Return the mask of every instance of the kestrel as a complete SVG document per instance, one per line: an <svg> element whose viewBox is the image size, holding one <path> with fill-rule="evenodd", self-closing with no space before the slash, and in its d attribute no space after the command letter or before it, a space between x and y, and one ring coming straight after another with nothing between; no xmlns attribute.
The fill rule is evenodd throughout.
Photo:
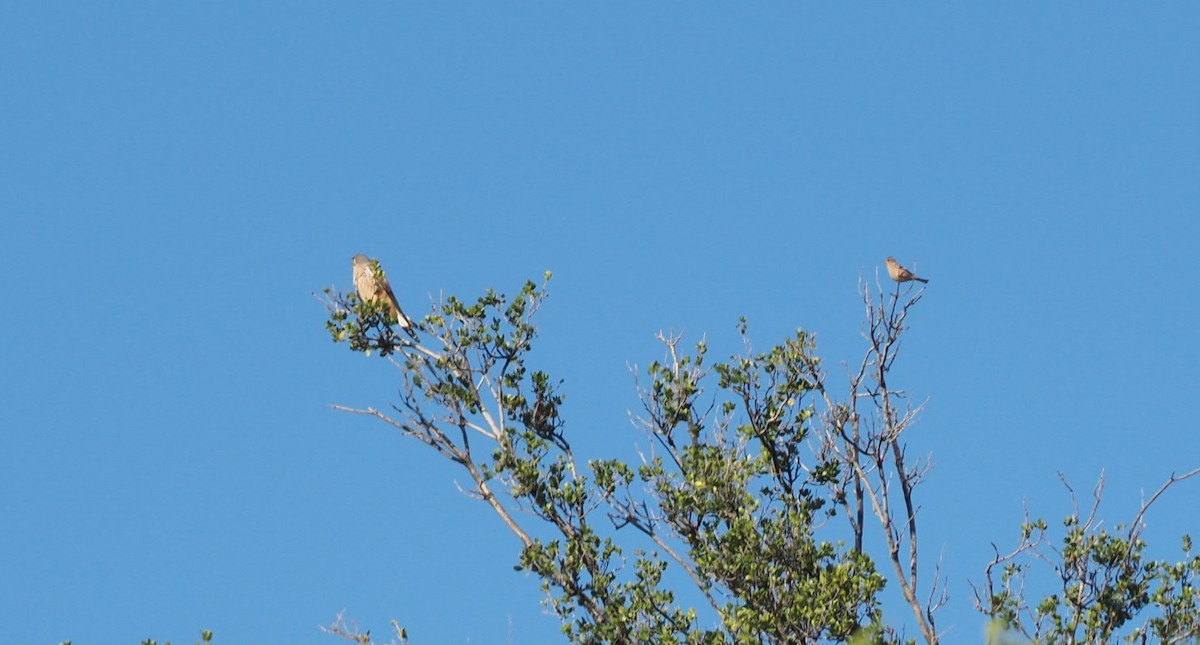
<svg viewBox="0 0 1200 645"><path fill-rule="evenodd" d="M887 257L886 262L889 276L895 281L899 283L910 281L917 281L928 284L928 280L917 276L897 262L894 257Z"/></svg>
<svg viewBox="0 0 1200 645"><path fill-rule="evenodd" d="M390 317L413 338L417 339L411 320L403 313L384 273L375 261L362 254L357 254L352 258L353 272L353 280L357 294L363 302L385 302L388 306Z"/></svg>

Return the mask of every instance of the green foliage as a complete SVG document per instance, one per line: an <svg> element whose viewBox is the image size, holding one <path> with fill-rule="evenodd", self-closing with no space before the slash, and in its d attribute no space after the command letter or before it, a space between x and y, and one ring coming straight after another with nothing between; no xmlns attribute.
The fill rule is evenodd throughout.
<svg viewBox="0 0 1200 645"><path fill-rule="evenodd" d="M211 643L213 639L213 633L209 630L202 630L200 640L196 642L198 645L204 643ZM157 641L150 639L146 639L141 642L141 645L158 645ZM165 641L162 645L171 645L171 641ZM70 645L70 641L66 641L62 645Z"/></svg>
<svg viewBox="0 0 1200 645"><path fill-rule="evenodd" d="M929 465L907 462L903 435L918 413L885 378L897 357L906 316L923 291L905 301L863 289L869 349L841 399L829 391L813 337L801 330L764 352L747 352L709 366L704 340L690 354L680 351L680 338L660 335L667 357L647 366L637 421L652 446L637 462L601 458L578 464L566 432L561 380L526 364L538 331L532 320L547 296L548 272L542 285L527 281L512 300L489 289L471 303L448 296L416 325L420 341L397 335L383 308L327 289L330 337L358 353L383 355L403 369L395 415L369 409L338 408L379 418L463 468L474 485L468 490L492 509L523 544L515 568L537 576L567 640L577 643L751 644L841 642L876 645L903 640L885 620L879 597L891 580L914 615L925 643L939 643L933 613L946 601L935 570L932 583L918 584L916 489ZM1022 547L989 567L987 587L976 595L981 611L993 618L986 640L998 644L1030 639L1048 643L1110 642L1123 632L1129 642L1180 642L1197 634L1196 578L1200 565L1186 539L1182 562L1146 561L1138 530L1106 532L1075 514L1066 523L1061 549L1041 560L1055 563L1063 588L1031 606L1023 596L1023 578L1031 565L1016 558L1043 545L1048 525L1039 519L1021 526ZM872 512L884 547L877 561L862 548ZM326 631L365 643L371 638L339 623ZM1158 612L1132 630L1129 622L1147 606ZM890 580L878 571L876 561L891 567ZM744 320L738 325L746 347L750 347ZM402 644L408 635L394 623Z"/></svg>
<svg viewBox="0 0 1200 645"><path fill-rule="evenodd" d="M709 371L704 367L706 345L699 343L694 356L676 356L674 340L669 343L672 360L649 366L645 425L663 452L635 466L619 460L595 460L580 469L563 429L561 382L525 364L537 330L530 320L546 297L545 285L527 282L512 301L490 290L470 304L450 296L417 326L436 342L434 347L410 343L392 330L381 308L332 291L328 328L333 339L360 353L402 354L405 378L398 418L384 418L468 470L476 483L475 494L491 505L524 544L517 567L540 576L551 609L563 619L563 632L572 642L733 643L843 641L865 626L883 643L877 594L886 584L867 555L817 538L814 518L828 502L826 483L839 475L838 465L801 457L812 417L810 370L817 364L812 339L803 333L764 354L733 358L714 367L721 403L700 400ZM695 607L681 607L665 577L673 565L689 576L712 609L706 620ZM624 529L641 533L649 548L631 547L616 539ZM521 509L541 521L536 528L526 528L512 511ZM474 446L482 439L489 448L482 454Z"/></svg>
<svg viewBox="0 0 1200 645"><path fill-rule="evenodd" d="M213 639L213 633L209 630L202 630L201 633L200 639L197 644L211 643ZM141 643L141 645L158 645L158 642L152 639L144 639ZM63 641L58 645L71 645L73 641ZM165 641L162 645L171 645L171 641Z"/></svg>
<svg viewBox="0 0 1200 645"><path fill-rule="evenodd" d="M1192 554L1190 537L1185 535L1182 542L1183 558L1177 562L1146 559L1140 519L1149 507L1149 501L1131 525L1116 524L1111 531L1099 527L1095 506L1086 518L1077 510L1064 518L1059 547L1053 547L1048 524L1040 518L1022 523L1020 545L1010 554L998 555L987 570L984 589L976 589L976 607L1005 628L1003 633L1009 638L1016 633L1038 643L1071 643L1150 642L1171 643L1200 642L1200 605L1197 600L1196 585L1200 571L1200 555ZM1053 569L1056 590L1036 600L1025 597L1029 576L1036 573L1034 565L1048 565ZM1096 507L1100 500L1100 482L1095 493ZM1182 478L1172 478L1168 486Z"/></svg>
<svg viewBox="0 0 1200 645"><path fill-rule="evenodd" d="M650 499L639 499L631 487L622 501L606 490L608 499L624 513L622 520L652 536L665 534L686 544L688 560L683 563L717 607L732 642L844 640L861 627L879 620L877 593L885 585L868 556L815 538L814 515L826 505L824 482L809 473L837 473L836 465L816 463L802 451L814 410L806 398L813 389L808 370L816 363L811 339L802 332L764 354L733 357L714 366L718 401L701 399L709 372L703 369L707 346L700 341L693 356L679 356L674 340L669 340L670 363L649 365L650 386L643 395L646 413L642 423L666 453L638 467L638 480L651 492Z"/></svg>
<svg viewBox="0 0 1200 645"><path fill-rule="evenodd" d="M377 351L383 356L388 356L411 341L408 337L398 333L386 302L380 301L373 302L361 300L355 293L335 294L330 288L323 291L332 303L336 298L336 305L331 308L329 318L324 325L335 343L347 343L353 351L361 352L368 356Z"/></svg>

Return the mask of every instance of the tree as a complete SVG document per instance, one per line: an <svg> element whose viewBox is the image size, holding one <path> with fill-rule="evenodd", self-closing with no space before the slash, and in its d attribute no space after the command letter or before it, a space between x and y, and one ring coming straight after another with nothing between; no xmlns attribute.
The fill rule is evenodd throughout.
<svg viewBox="0 0 1200 645"><path fill-rule="evenodd" d="M538 331L532 320L547 298L548 272L540 285L530 281L511 300L490 290L470 304L448 296L417 324L418 340L397 333L381 305L327 288L328 329L333 339L364 355L377 353L400 368L400 398L390 411L335 405L338 410L371 416L426 444L469 474L471 495L486 503L522 544L517 568L537 574L569 641L580 643L897 643L906 639L881 610L881 594L890 580L924 643L939 643L936 612L947 600L939 569L921 566L916 492L930 468L929 461L910 457L905 437L922 408L890 380L910 313L925 292L899 283L894 291L859 283L865 311L865 350L841 389L832 384L810 334L802 330L764 352L753 352L744 319L737 325L746 351L710 366L704 339L686 349L679 335L659 333L666 358L650 363L638 388L643 409L635 419L653 446L633 464L616 458L577 462L561 416L562 382L526 363ZM1024 599L996 591L988 582L986 612L1025 634L1015 616ZM1187 591L1193 578L1177 572L1171 625L1186 624L1198 615ZM699 606L683 606L676 598L679 581L690 583ZM339 617L330 632L369 643Z"/></svg>
<svg viewBox="0 0 1200 645"><path fill-rule="evenodd" d="M1143 519L1150 507L1174 484L1200 474L1198 469L1168 479L1141 507L1132 523L1115 525L1111 531L1102 527L1098 515L1104 481L1103 475L1093 490L1091 507L1083 514L1073 489L1059 473L1072 501L1073 512L1064 518L1060 549L1051 545L1048 522L1040 518L1031 519L1027 511L1017 548L1004 555L993 545L995 556L986 568L984 582L973 590L976 609L996 620L998 643L1006 631L1040 643L1195 643L1200 642L1200 554L1192 554L1190 536L1182 536L1183 561L1146 560ZM1026 599L1026 585L1037 564L1051 569L1051 592L1035 602Z"/></svg>

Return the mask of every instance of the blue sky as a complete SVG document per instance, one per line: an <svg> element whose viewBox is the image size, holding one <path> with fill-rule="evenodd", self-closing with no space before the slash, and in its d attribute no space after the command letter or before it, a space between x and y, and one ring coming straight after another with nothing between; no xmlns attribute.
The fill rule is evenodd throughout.
<svg viewBox="0 0 1200 645"><path fill-rule="evenodd" d="M350 287L350 255L378 256L409 313L424 312L431 295L515 291L524 279L555 271L536 359L565 382L567 430L589 454L633 457L644 439L627 419L636 399L629 367L662 357L653 334L671 328L708 339L714 359L740 350L734 323L744 314L760 349L802 327L814 332L829 364L861 356L859 276L872 280L889 254L933 279L911 322L896 378L929 404L910 445L937 462L921 501L926 558L941 557L953 602L939 617L952 642L977 642L982 620L970 609L968 580L978 580L992 544L1013 545L1023 501L1055 523L1069 508L1057 470L1085 492L1103 469L1109 477L1105 518L1124 519L1171 473L1200 466L1191 377L1200 358L1194 333L1200 194L1200 7L1194 4L924 3L913 5L603 3L445 4L13 3L0 10L0 203L5 290L0 349L0 604L9 643L132 643L148 637L189 643L205 627L222 643L337 643L316 629L343 609L380 635L396 617L419 643L555 642L558 626L540 607L537 582L512 571L519 544L489 511L456 491L462 475L427 449L367 419L333 412L327 404L386 407L394 398L394 370L329 342L313 290ZM1176 487L1148 520L1153 555L1177 558L1177 535L1197 531L1198 483Z"/></svg>

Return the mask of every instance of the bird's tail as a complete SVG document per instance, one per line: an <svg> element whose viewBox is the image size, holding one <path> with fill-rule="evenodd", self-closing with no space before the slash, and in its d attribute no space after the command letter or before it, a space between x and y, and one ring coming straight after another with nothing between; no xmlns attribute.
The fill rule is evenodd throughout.
<svg viewBox="0 0 1200 645"><path fill-rule="evenodd" d="M419 339L414 328L413 322L397 307L393 308L392 313L397 323L409 336L415 340L419 340Z"/></svg>

